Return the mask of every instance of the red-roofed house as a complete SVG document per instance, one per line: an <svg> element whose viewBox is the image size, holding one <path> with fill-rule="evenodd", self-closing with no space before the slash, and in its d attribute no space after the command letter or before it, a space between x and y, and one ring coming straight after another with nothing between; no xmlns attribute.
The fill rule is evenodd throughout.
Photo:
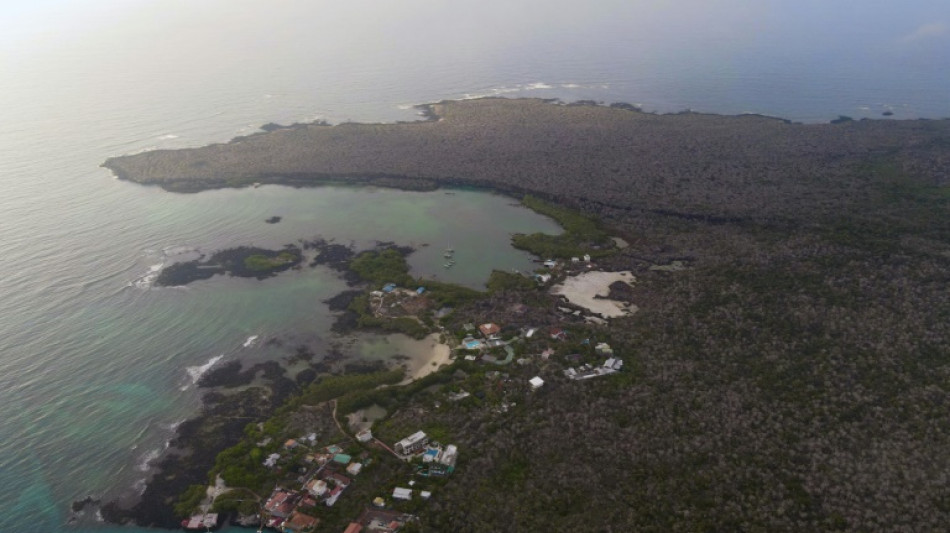
<svg viewBox="0 0 950 533"><path fill-rule="evenodd" d="M323 478L326 480L332 480L337 486L346 487L351 483L351 480L347 477L341 474L335 472L331 472Z"/></svg>
<svg viewBox="0 0 950 533"><path fill-rule="evenodd" d="M313 531L319 523L319 519L310 516L305 514L294 511L287 520L285 520L282 526L282 531L285 533L301 533Z"/></svg>
<svg viewBox="0 0 950 533"><path fill-rule="evenodd" d="M265 503L264 508L271 515L282 518L288 517L293 510L295 501L295 494L291 492L280 489L275 489L271 496Z"/></svg>
<svg viewBox="0 0 950 533"><path fill-rule="evenodd" d="M501 329L499 325L492 323L487 323L479 326L480 332L486 337L497 334L499 333Z"/></svg>

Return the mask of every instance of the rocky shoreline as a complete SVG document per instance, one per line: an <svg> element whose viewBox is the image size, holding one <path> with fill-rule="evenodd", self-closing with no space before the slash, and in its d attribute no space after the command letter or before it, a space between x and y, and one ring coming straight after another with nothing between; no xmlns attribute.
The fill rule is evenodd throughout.
<svg viewBox="0 0 950 533"><path fill-rule="evenodd" d="M217 251L206 260L200 259L174 264L164 268L155 281L156 286L182 286L198 280L208 279L216 275L255 278L259 280L271 277L280 272L297 267L302 261L301 249L293 245L288 245L280 250L270 250L253 247L240 247Z"/></svg>
<svg viewBox="0 0 950 533"><path fill-rule="evenodd" d="M393 124L297 125L195 149L163 150L110 158L102 164L121 179L183 192L267 183L301 186L340 184L377 186L426 191L441 186L481 187L511 194L532 193L546 199L569 199L572 205L589 204L617 210L639 210L726 221L781 216L796 219L819 212L832 214L831 205L850 205L865 200L870 192L860 189L854 170L872 158L887 157L906 167L946 175L948 167L941 150L950 135L950 120L865 120L831 124L800 124L758 115L731 116L689 113L662 115L643 113L628 105L567 104L531 99L490 98L460 101L446 101L423 106L425 120Z"/></svg>
<svg viewBox="0 0 950 533"><path fill-rule="evenodd" d="M330 344L319 354L308 344L287 345L280 338L266 340L266 345L287 350L283 359L261 362L248 366L239 361L231 361L212 368L198 380L197 386L205 391L202 397L202 409L198 415L180 424L165 453L153 466L154 472L140 497L131 505L126 497L104 502L91 496L73 503L72 522L89 509L96 509L105 522L172 529L181 527L173 507L179 496L191 485L207 483L207 473L214 464L217 454L240 440L248 424L266 420L292 396L321 375L340 374L365 374L379 371L387 366L383 361L346 361L342 345ZM214 252L210 257L173 265L162 271L156 283L165 286L177 286L223 274L262 280L292 268L300 268L305 252L315 254L308 267L326 266L341 275L351 287L365 283L349 266L358 253L352 247L315 237L275 251L246 246ZM348 327L341 327L347 320L349 304L365 290L349 289L325 301L331 311L342 312L332 330L338 333L352 333L359 329L355 323ZM264 271L249 269L244 263L247 258L257 256L276 258L281 254L292 254L293 258ZM402 257L412 252L414 248L378 241L371 251L395 249ZM287 368L293 364L295 375L287 375Z"/></svg>
<svg viewBox="0 0 950 533"><path fill-rule="evenodd" d="M217 454L240 440L247 425L266 420L293 395L319 375L334 373L362 374L377 371L383 366L382 362L347 362L340 346L330 345L320 355L307 345L296 345L281 361L272 360L248 366L236 360L209 370L198 382L198 386L205 391L202 397L203 406L199 414L179 425L168 449L153 466L154 474L147 482L145 490L135 503L130 505L121 498L103 503L91 497L73 503L73 515L88 509L98 507L103 519L110 523L174 529L180 528L180 519L176 517L174 506L181 494L191 485L207 483L207 473L214 464ZM298 368L301 361L308 363L292 377L286 373L287 364Z"/></svg>

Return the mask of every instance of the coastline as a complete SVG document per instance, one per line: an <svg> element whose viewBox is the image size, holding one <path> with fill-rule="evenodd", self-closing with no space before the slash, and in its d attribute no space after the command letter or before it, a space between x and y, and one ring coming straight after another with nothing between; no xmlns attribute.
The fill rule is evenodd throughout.
<svg viewBox="0 0 950 533"><path fill-rule="evenodd" d="M218 455L241 440L249 423L263 422L287 406L290 400L305 393L309 384L336 377L353 377L399 369L405 378L391 385L402 388L435 373L450 362L451 348L440 342L440 334L433 333L421 338L413 338L402 333L387 333L385 326L365 326L354 324L337 334L332 344L321 348L305 345L292 347L279 339L270 339L268 343L290 350L283 357L250 365L237 359L215 366L202 374L195 384L204 391L201 410L196 416L180 423L165 450L151 462L150 474L141 493L121 495L108 501L90 499L74 501L73 519L90 508L100 513L104 521L119 525L133 523L139 526L177 529L180 524L172 505L188 487L202 484ZM291 267L301 268L306 255L315 254L307 266L331 268L351 287L322 303L344 317L355 296L367 294L374 283L364 271L353 267L354 260L392 250L402 263L414 249L389 242L377 242L374 248L356 251L351 247L317 238L281 248L294 251L293 264L281 265L273 271L251 276L261 281ZM232 261L263 254L277 255L278 251L240 247L212 252L207 262L217 264L222 257ZM361 341L366 342L368 333L371 339L382 340L386 352L382 358L368 357L352 349ZM198 278L175 274L186 283ZM207 277L225 273L214 269Z"/></svg>
<svg viewBox="0 0 950 533"><path fill-rule="evenodd" d="M637 283L600 283L588 303L636 302L642 311L586 324L579 304L557 305L545 283L586 266L566 252L546 270L555 277L537 281L502 272L494 289L464 300L443 324L457 338L475 334L475 325L503 324L501 343L523 334L526 339L499 364L499 350L456 361L452 370L436 374L443 348L424 340L408 359L411 373L425 374L399 389L373 384L341 394L342 412L379 405L395 406L373 434L382 442L397 442L421 427L472 450L461 481L440 486L439 507L427 508L428 525L462 524L468 515L503 530L502 520L533 502L570 511L580 500L547 500L565 478L581 489L575 469L610 462L618 465L578 491L601 501L623 493L632 509L689 508L712 524L735 524L720 505L713 515L704 491L711 487L750 500L751 524L767 529L786 508L797 508L808 524L862 524L864 509L879 511L891 523L921 506L908 504L915 487L899 485L903 500L886 491L869 492L867 508L852 507L854 488L832 465L869 475L861 446L886 431L910 462L874 461L894 481L909 469L920 477L932 472L932 456L947 443L916 438L908 429L942 427L947 415L926 410L932 403L911 387L931 386L942 359L906 357L910 353L937 353L937 348L908 343L905 338L946 338L929 313L946 303L946 292L931 290L945 278L947 162L938 156L949 137L945 121L893 127L912 135L905 138L871 125L844 123L827 126L844 141L845 152L803 149L793 179L775 169L785 162L780 155L763 167L755 144L747 161L761 176L742 174L729 183L719 183L722 173L692 174L649 193L671 197L658 206L631 196L654 181L618 190L579 174L565 173L591 193L574 199L567 184L547 182L543 195L597 214L622 234L625 246L603 250L607 234L585 239L599 271L635 276ZM406 315L375 312L353 294L331 299L333 304L354 314L353 330L385 330ZM623 372L583 383L567 375L568 370L602 368L602 341L625 360ZM361 289L381 288L401 271L379 261L360 269ZM815 447L814 412L829 413L827 434L856 452L839 454L834 447ZM897 407L865 418L867 403L849 394L855 382L876 395L868 401ZM648 516L613 516L602 521L636 529L657 528ZM566 513L547 518L546 527L590 525L589 515ZM407 279L384 308L413 299L415 280ZM596 455L580 465L563 451L579 446ZM896 324L911 333L898 342L878 336ZM538 234L520 237L536 246L560 249ZM862 358L837 357L858 345L869 347ZM334 266L353 275L349 253ZM712 199L700 209L690 201L702 193ZM822 336L825 344L810 348L800 342ZM483 513L486 508L506 510L503 519ZM903 315L880 302L899 301ZM685 432L703 437L683 446ZM720 209L725 199L737 203L734 211ZM695 160L673 170L698 170ZM931 517L947 511L923 505ZM608 204L591 199L616 193ZM816 176L807 175L818 164L826 167ZM699 465L701 472L677 467L684 464ZM632 481L625 471L637 471L642 478ZM771 485L776 470L786 481ZM823 140L822 135L798 140L811 143ZM576 429L565 439L564 422Z"/></svg>
<svg viewBox="0 0 950 533"><path fill-rule="evenodd" d="M441 369L442 367L451 363L451 346L439 342L439 334L432 334L424 340L429 344L429 352L424 357L420 357L418 363L413 366L410 370L411 379L405 383L421 379Z"/></svg>
<svg viewBox="0 0 950 533"><path fill-rule="evenodd" d="M768 211L770 217L800 218L802 208L827 214L868 198L867 191L855 190L854 170L873 158L908 166L943 168L940 148L950 135L950 120L867 120L805 125L758 115L719 115L692 113L657 115L615 106L566 104L537 99L486 98L426 104L430 114L417 122L295 125L199 148L154 151L110 158L101 164L122 180L183 192L268 183L297 187L335 184L368 185L426 191L442 186L478 187L515 195L528 193L574 205L625 211L648 211L676 217L740 222ZM820 206L813 201L814 194L826 199Z"/></svg>

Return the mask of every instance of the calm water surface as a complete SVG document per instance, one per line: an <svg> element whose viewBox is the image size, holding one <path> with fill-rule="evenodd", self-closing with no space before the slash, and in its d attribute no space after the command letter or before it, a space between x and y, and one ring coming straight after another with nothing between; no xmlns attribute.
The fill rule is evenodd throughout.
<svg viewBox="0 0 950 533"><path fill-rule="evenodd" d="M300 338L317 345L328 343L326 299L343 289L342 281L325 269L307 269L264 281L217 278L178 289L152 289L148 282L162 265L204 251L245 244L277 246L318 235L365 247L377 238L418 246L411 260L414 273L479 286L492 268L528 268L528 258L507 246L510 231L557 231L552 222L511 204L510 199L471 191L420 193L348 188L290 189L277 186L179 195L117 181L97 166L109 156L147 149L197 146L256 131L260 124L325 119L331 122L413 120L413 103L488 95L633 102L655 111L759 112L802 121L825 121L839 114L876 118L889 109L895 118L950 117L950 12L945 1L918 0L906 3L741 1L709 2L686 0L664 8L653 2L485 2L466 5L425 0L326 2L91 0L86 2L42 1L0 3L0 369L0 532L113 531L102 525L65 526L70 500L136 490L177 424L198 409L194 379L209 362L270 357L265 348L241 346L248 336ZM459 264L446 273L438 252L448 244L457 249ZM272 215L285 217L278 225L263 224Z"/></svg>

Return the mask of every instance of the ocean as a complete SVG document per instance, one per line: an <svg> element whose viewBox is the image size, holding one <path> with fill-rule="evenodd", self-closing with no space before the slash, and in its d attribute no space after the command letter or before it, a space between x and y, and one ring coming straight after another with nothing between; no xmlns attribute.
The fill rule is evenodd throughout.
<svg viewBox="0 0 950 533"><path fill-rule="evenodd" d="M299 338L318 347L330 342L330 315L322 301L345 288L338 276L322 268L290 272L264 281L218 278L180 288L155 288L150 283L165 264L235 245L278 246L318 236L364 247L382 239L417 246L412 272L479 287L492 269L527 269L531 259L507 245L509 232L559 231L553 222L512 204L512 199L477 191L420 193L339 187L298 190L276 186L180 195L118 181L98 165L111 156L145 150L200 146L251 133L266 123L416 120L415 103L484 96L533 97L634 103L656 112L762 113L805 122L826 121L843 114L857 118L938 118L950 116L950 14L944 2L916 1L906 5L767 1L683 2L664 8L649 2L486 2L462 5L430 1L378 2L88 0L82 3L46 0L0 5L0 259L0 532L112 531L89 516L67 526L70 502L88 495L107 498L137 491L177 425L200 408L196 377L215 364L234 359L253 361L275 356L263 343L268 338ZM445 272L436 253L448 244L458 249L459 266ZM284 217L280 224L264 224L273 215Z"/></svg>

